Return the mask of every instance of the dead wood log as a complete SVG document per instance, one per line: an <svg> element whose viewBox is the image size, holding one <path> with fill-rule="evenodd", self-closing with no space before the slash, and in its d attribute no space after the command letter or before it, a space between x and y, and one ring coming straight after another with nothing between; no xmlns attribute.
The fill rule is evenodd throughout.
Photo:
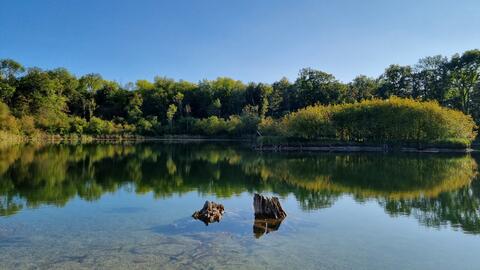
<svg viewBox="0 0 480 270"><path fill-rule="evenodd" d="M254 198L254 206L255 218L259 219L284 219L287 215L283 209L277 197L269 198L255 193Z"/></svg>
<svg viewBox="0 0 480 270"><path fill-rule="evenodd" d="M224 213L224 207L222 204L218 204L214 202L206 201L202 209L193 213L192 216L195 219L201 220L202 221L208 226L209 223L218 222L221 220L222 216Z"/></svg>

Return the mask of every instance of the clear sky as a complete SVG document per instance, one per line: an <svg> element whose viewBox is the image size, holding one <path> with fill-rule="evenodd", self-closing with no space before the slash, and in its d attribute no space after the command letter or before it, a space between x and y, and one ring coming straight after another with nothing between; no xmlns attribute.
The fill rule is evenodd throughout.
<svg viewBox="0 0 480 270"><path fill-rule="evenodd" d="M359 74L378 76L390 64L414 64L421 57L439 54L449 55L469 49L480 48L480 0L315 0L309 1L257 0L219 1L203 0L174 0L170 1L152 0L0 0L0 58L12 58L27 66L38 66L42 68L65 67L77 75L94 72L102 74L105 78L123 83L140 79L152 79L156 75L192 81L227 76L245 81L272 82L284 76L294 80L300 68L310 67L331 73L343 81L348 81Z"/></svg>

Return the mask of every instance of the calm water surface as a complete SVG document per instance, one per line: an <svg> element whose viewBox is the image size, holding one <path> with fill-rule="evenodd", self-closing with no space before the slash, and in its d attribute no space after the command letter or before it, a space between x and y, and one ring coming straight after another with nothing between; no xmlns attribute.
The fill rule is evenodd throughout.
<svg viewBox="0 0 480 270"><path fill-rule="evenodd" d="M240 145L213 143L168 144L148 144L131 145L64 145L3 147L0 151L0 269L139 269L151 268L166 269L480 269L480 183L477 179L477 157L466 155L427 155L292 153L259 153ZM288 215L278 229L267 232L253 228L253 196L256 192L279 197ZM206 199L225 204L226 213L222 221L208 226L190 217L193 212L201 208Z"/></svg>

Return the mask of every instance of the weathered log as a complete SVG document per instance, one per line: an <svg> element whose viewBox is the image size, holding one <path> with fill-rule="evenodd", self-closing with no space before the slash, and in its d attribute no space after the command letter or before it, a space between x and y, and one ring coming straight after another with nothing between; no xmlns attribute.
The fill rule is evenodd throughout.
<svg viewBox="0 0 480 270"><path fill-rule="evenodd" d="M218 222L221 220L222 216L224 213L224 207L222 204L218 204L214 202L206 201L202 209L193 213L192 216L195 219L201 220L202 221L208 226L209 223Z"/></svg>
<svg viewBox="0 0 480 270"><path fill-rule="evenodd" d="M272 219L284 219L287 215L283 209L277 197L269 198L255 193L254 198L254 206L255 218Z"/></svg>

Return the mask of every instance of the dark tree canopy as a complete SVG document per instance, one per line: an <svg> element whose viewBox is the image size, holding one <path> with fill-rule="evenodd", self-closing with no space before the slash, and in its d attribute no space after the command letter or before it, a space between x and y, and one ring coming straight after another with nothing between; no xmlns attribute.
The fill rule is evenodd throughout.
<svg viewBox="0 0 480 270"><path fill-rule="evenodd" d="M472 116L476 122L480 123L480 50L470 50L460 54L456 54L449 58L440 55L423 58L411 66L390 65L377 79L361 75L346 83L339 81L332 74L310 68L301 69L296 79L291 83L286 77L272 83L253 82L245 83L225 76L212 80L203 80L197 83L157 76L153 81L141 80L123 85L104 79L100 74L92 73L78 77L63 68L44 70L34 67L29 69L10 59L0 60L0 102L7 106L10 120L0 123L0 130L23 135L38 132L61 134L113 134L133 133L146 135L175 134L256 134L258 124L277 119L303 108L314 105L329 105L355 103L375 98L386 99L393 97L411 98L423 101L436 101L442 106L459 110Z"/></svg>

